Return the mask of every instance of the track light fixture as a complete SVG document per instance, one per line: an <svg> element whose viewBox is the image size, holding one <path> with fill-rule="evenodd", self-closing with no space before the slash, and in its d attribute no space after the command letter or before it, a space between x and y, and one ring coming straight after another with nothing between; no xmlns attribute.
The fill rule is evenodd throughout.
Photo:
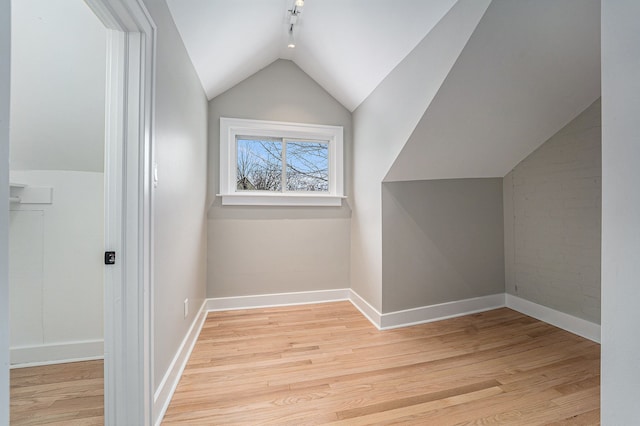
<svg viewBox="0 0 640 426"><path fill-rule="evenodd" d="M292 49L296 47L296 44L294 34L294 27L297 23L299 17L302 11L302 7L304 6L304 0L294 0L294 3L291 9L288 10L289 17L289 21L287 25L288 29L288 38L287 47Z"/></svg>

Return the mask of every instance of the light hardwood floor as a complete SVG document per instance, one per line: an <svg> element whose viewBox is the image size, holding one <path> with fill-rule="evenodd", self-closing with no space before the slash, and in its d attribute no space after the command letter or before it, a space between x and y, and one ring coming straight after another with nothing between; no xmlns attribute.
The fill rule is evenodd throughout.
<svg viewBox="0 0 640 426"><path fill-rule="evenodd" d="M103 361L99 360L44 366L15 369L11 370L10 381L10 425L104 425L104 396Z"/></svg>
<svg viewBox="0 0 640 426"><path fill-rule="evenodd" d="M599 424L600 345L505 308L434 323L379 332L348 302L317 305L210 313L164 419L164 425L185 424L209 425L396 424L441 425L456 424L481 425L500 424L527 425L531 424L586 425Z"/></svg>

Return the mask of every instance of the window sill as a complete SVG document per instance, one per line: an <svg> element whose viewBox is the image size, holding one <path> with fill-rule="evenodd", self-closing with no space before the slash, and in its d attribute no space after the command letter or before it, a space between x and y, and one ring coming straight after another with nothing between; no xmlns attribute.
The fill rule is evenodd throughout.
<svg viewBox="0 0 640 426"><path fill-rule="evenodd" d="M241 194L235 193L233 194L217 194L222 200L222 205L235 206L328 206L338 207L342 205L342 199L346 198L345 196L329 195L288 194L258 194L254 193L248 194Z"/></svg>

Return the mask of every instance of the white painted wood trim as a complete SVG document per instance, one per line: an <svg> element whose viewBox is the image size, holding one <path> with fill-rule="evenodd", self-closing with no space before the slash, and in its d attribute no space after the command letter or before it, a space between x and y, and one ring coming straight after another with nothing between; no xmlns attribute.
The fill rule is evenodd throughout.
<svg viewBox="0 0 640 426"><path fill-rule="evenodd" d="M382 314L357 293L351 289L349 291L350 296L349 299L354 306L378 329L381 330L381 320Z"/></svg>
<svg viewBox="0 0 640 426"><path fill-rule="evenodd" d="M222 205L239 206L245 205L268 206L341 206L342 200L348 198L344 196L287 194L284 195L279 193L275 194L241 193L233 194L217 194L222 200Z"/></svg>
<svg viewBox="0 0 640 426"><path fill-rule="evenodd" d="M133 424L151 425L153 416L152 296L153 262L152 251L152 198L151 175L155 80L156 27L142 0L85 0L108 30L109 43L106 106L107 112L105 166L106 185L105 220L105 247L117 251L116 266L105 271L105 397L105 425Z"/></svg>
<svg viewBox="0 0 640 426"><path fill-rule="evenodd" d="M336 289L332 290L327 290L271 294L231 297L213 298L207 299L207 311L211 312L216 311L247 309L297 305L343 301L349 300L349 289Z"/></svg>
<svg viewBox="0 0 640 426"><path fill-rule="evenodd" d="M404 327L442 320L500 308L505 306L505 298L504 293L491 295L449 302L382 314L380 329L384 330Z"/></svg>
<svg viewBox="0 0 640 426"><path fill-rule="evenodd" d="M47 365L90 360L103 359L104 355L104 341L101 339L95 340L38 345L23 347L15 347L10 349L11 363L11 368L19 368L32 366Z"/></svg>
<svg viewBox="0 0 640 426"><path fill-rule="evenodd" d="M8 258L9 237L8 233L9 227L9 207L10 185L9 168L9 154L10 78L11 66L10 62L11 36L11 2L7 0L0 0L0 161L1 165L0 170L0 425L9 425L10 390L9 379L10 312L9 301Z"/></svg>
<svg viewBox="0 0 640 426"><path fill-rule="evenodd" d="M404 327L442 320L500 308L505 306L517 311L599 343L600 335L600 326L582 319L533 303L509 294L503 293L449 302L382 314L351 288L334 290L273 294L217 298L207 299L207 312L217 311L287 306L348 300L378 329L384 330Z"/></svg>
<svg viewBox="0 0 640 426"><path fill-rule="evenodd" d="M153 424L159 426L170 403L173 395L199 336L207 316L207 301L204 300L195 318L163 378L159 384L154 396L154 420Z"/></svg>
<svg viewBox="0 0 640 426"><path fill-rule="evenodd" d="M565 330L598 343L601 343L601 326L597 324L553 309L524 299L510 294L506 294L506 306L509 308Z"/></svg>
<svg viewBox="0 0 640 426"><path fill-rule="evenodd" d="M343 146L344 131L342 126L312 124L220 117L220 194L223 205L298 206L340 206L344 197L344 179ZM325 193L299 193L291 192L265 193L248 191L236 192L236 136L246 136L264 136L288 139L317 140L328 141L329 155L329 191Z"/></svg>

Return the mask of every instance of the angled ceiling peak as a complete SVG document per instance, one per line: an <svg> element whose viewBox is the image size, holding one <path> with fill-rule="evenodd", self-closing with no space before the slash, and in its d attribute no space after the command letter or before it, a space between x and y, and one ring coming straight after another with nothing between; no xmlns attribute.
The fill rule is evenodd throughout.
<svg viewBox="0 0 640 426"><path fill-rule="evenodd" d="M361 0L305 0L303 12L296 24L296 49L287 49L289 11L295 0L167 0L177 27L209 99L213 98L279 58L290 59L295 63L349 110L353 111L416 46L455 4L457 0L408 0L401 2Z"/></svg>

